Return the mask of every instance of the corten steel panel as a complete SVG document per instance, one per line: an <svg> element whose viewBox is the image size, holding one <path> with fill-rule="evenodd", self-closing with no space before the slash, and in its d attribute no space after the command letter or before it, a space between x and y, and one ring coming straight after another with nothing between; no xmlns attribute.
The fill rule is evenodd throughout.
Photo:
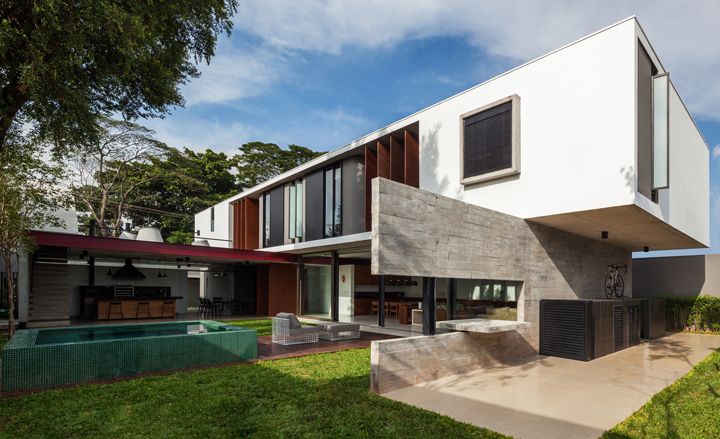
<svg viewBox="0 0 720 439"><path fill-rule="evenodd" d="M270 195L270 246L278 246L284 244L284 237L285 233L284 228L284 186L280 185L271 190Z"/></svg>
<svg viewBox="0 0 720 439"><path fill-rule="evenodd" d="M233 218L233 249L244 249L244 238L242 233L243 227L243 210L244 198L232 204Z"/></svg>
<svg viewBox="0 0 720 439"><path fill-rule="evenodd" d="M377 176L390 179L391 178L390 159L390 151L389 147L384 144L380 141L376 141L377 151Z"/></svg>
<svg viewBox="0 0 720 439"><path fill-rule="evenodd" d="M407 130L404 130L404 184L414 187L419 187L419 145L413 134Z"/></svg>
<svg viewBox="0 0 720 439"><path fill-rule="evenodd" d="M243 239L244 249L250 250L259 248L259 199L244 198L243 217Z"/></svg>
<svg viewBox="0 0 720 439"><path fill-rule="evenodd" d="M366 146L365 149L365 231L371 231L371 220L372 186L371 182L373 178L377 177L377 152Z"/></svg>
<svg viewBox="0 0 720 439"><path fill-rule="evenodd" d="M317 240L323 238L324 219L323 214L323 180L324 172L321 170L310 174L305 177L305 241Z"/></svg>
<svg viewBox="0 0 720 439"><path fill-rule="evenodd" d="M403 144L398 139L391 135L389 143L390 147L390 179L397 182L404 183L404 166L405 156Z"/></svg>
<svg viewBox="0 0 720 439"><path fill-rule="evenodd" d="M297 313L297 267L294 265L284 265L270 264L268 270L268 314L273 316L280 312L286 312Z"/></svg>
<svg viewBox="0 0 720 439"><path fill-rule="evenodd" d="M268 265L257 265L256 298L257 316L268 316L269 287L268 282Z"/></svg>
<svg viewBox="0 0 720 439"><path fill-rule="evenodd" d="M592 305L591 301L575 300L540 300L540 354L587 361L593 358L592 345Z"/></svg>

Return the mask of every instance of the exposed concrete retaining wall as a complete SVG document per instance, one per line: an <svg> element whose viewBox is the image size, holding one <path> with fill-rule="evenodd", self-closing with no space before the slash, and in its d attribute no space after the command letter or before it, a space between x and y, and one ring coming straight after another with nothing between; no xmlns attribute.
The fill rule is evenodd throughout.
<svg viewBox="0 0 720 439"><path fill-rule="evenodd" d="M535 350L520 333L513 331L491 334L453 332L430 336L422 336L371 342L371 382L372 390L378 393L382 393L451 375L468 372L478 368L507 363L534 354Z"/></svg>
<svg viewBox="0 0 720 439"><path fill-rule="evenodd" d="M532 326L521 331L493 335L475 334L451 334L373 344L373 386L380 391L481 367L499 359L517 358L539 348L539 300L546 298L605 298L604 283L608 264L631 264L631 251L585 238L508 215L377 177L372 184L372 274L422 276L446 278L515 280L524 282L518 301L518 320L529 322ZM624 275L626 297L632 293L632 280L630 271Z"/></svg>

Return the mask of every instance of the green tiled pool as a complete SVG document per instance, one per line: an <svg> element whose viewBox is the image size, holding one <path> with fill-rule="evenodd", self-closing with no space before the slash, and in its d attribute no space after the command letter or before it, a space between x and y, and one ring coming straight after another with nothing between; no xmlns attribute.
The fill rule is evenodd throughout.
<svg viewBox="0 0 720 439"><path fill-rule="evenodd" d="M16 333L3 350L2 361L2 391L11 391L50 387L73 383L134 375L140 373L179 369L254 359L257 355L257 336L255 330L232 326L213 321L188 321L183 322L106 325L21 330Z"/></svg>

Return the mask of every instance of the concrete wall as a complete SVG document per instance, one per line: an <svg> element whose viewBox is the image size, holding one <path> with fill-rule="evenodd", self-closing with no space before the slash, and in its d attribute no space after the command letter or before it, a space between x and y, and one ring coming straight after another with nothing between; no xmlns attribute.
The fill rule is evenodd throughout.
<svg viewBox="0 0 720 439"><path fill-rule="evenodd" d="M633 295L637 297L694 297L701 295L720 296L720 254L706 255L648 258L633 259Z"/></svg>
<svg viewBox="0 0 720 439"><path fill-rule="evenodd" d="M431 337L422 336L371 342L371 391L382 393L447 376L466 372L483 367L506 363L533 354L535 350L520 333L514 331L503 333L489 334L454 332L436 335Z"/></svg>
<svg viewBox="0 0 720 439"><path fill-rule="evenodd" d="M213 238L208 240L211 247L232 248L232 210L229 202L224 201L215 205L215 216L214 231L211 231L211 208L208 208L196 214L195 213L194 230L200 230L200 236L197 238Z"/></svg>
<svg viewBox="0 0 720 439"><path fill-rule="evenodd" d="M604 283L608 264L632 264L630 251L547 227L527 222L522 219L383 179L373 179L372 232L372 274L424 276L469 279L493 279L523 281L523 286L518 302L518 319L532 323L525 336L529 344L537 348L539 300L545 298L605 298ZM630 296L632 289L632 277L629 271L625 276L625 293Z"/></svg>

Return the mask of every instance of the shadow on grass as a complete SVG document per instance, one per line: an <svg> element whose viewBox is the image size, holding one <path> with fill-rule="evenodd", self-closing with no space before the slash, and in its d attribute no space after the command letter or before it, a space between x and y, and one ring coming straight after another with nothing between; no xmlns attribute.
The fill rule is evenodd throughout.
<svg viewBox="0 0 720 439"><path fill-rule="evenodd" d="M179 373L166 376L149 377L104 385L88 385L2 400L0 407L0 435L20 437L36 436L61 437L90 436L195 437L477 437L485 438L502 436L436 414L382 398L369 392L369 349L361 349L289 359Z"/></svg>

